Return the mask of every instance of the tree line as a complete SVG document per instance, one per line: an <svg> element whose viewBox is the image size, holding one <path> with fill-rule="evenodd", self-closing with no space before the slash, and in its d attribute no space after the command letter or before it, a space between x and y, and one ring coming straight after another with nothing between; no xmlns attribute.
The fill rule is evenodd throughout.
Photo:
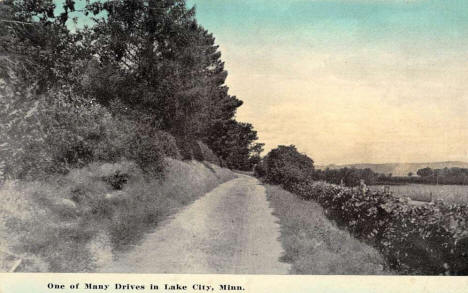
<svg viewBox="0 0 468 293"><path fill-rule="evenodd" d="M468 169L455 167L451 168L436 169L432 169L428 167L417 170L417 176L413 176L412 173L407 176L394 176L391 174L378 173L369 168L360 169L347 167L336 169L324 168L326 169L316 169L314 165L314 161L306 155L300 153L294 145L286 146L281 145L270 151L256 166L254 170L257 176L262 177L267 176L267 180L271 182L281 182L289 186L293 186L296 182L317 181L325 181L329 183L351 187L360 185L361 181L368 185L418 184L438 184L461 185L468 184Z"/></svg>
<svg viewBox="0 0 468 293"><path fill-rule="evenodd" d="M258 161L264 145L257 142L257 133L251 124L235 120L236 110L242 105L242 101L229 93L225 83L227 74L213 35L196 22L195 8L188 8L184 0L106 0L86 3L67 0L59 7L51 0L5 0L0 3L0 94L6 97L2 116L5 120L20 122L13 119L20 109L24 115L36 116L43 131L42 136L27 126L23 136L37 137L35 145L49 137L52 127L55 132L68 131L56 150L62 157L54 159L67 164L105 158L132 157L133 149L120 150L117 155L102 155L103 151L95 148L113 148L109 141L104 147L103 136L111 140L118 136L128 136L126 143L130 143L138 149L134 155L142 161L151 160L150 149L158 145L167 154L187 159L195 159L197 152L207 150L220 159L220 163L230 168L248 170ZM81 125L66 126L72 118L86 122L94 119L94 125L110 129L111 134L105 129L83 130ZM14 141L8 121L1 121L3 126L2 133L4 141L10 141L10 152ZM54 109L47 119L37 113L41 108ZM80 109L75 118L68 115L74 109ZM29 141L20 145L33 148ZM87 19L87 25L80 24ZM25 162L24 151L21 160Z"/></svg>
<svg viewBox="0 0 468 293"><path fill-rule="evenodd" d="M468 168L460 168L458 167L433 169L429 167L424 168L418 169L415 177L412 172L408 173L408 176L398 176L388 177L382 178L382 182L386 183L395 184L408 184L412 183L417 184L435 184L458 185L464 185L468 184Z"/></svg>
<svg viewBox="0 0 468 293"><path fill-rule="evenodd" d="M262 177L266 176L266 180L270 182L279 182L288 187L292 187L296 184L305 182L324 181L335 184L353 187L360 185L362 179L367 185L377 184L381 175L368 168L364 169L350 168L331 169L327 168L323 170L315 168L313 160L306 155L299 152L294 145L287 146L281 145L272 150L264 157L262 161L257 164L254 170L258 177Z"/></svg>

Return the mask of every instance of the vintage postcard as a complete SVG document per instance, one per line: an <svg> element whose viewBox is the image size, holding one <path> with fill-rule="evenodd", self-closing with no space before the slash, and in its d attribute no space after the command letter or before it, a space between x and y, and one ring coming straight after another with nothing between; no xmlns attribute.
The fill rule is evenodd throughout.
<svg viewBox="0 0 468 293"><path fill-rule="evenodd" d="M0 272L0 292L133 292L137 291L354 292L464 292L468 273L468 70L468 2L459 0L0 0Z"/></svg>

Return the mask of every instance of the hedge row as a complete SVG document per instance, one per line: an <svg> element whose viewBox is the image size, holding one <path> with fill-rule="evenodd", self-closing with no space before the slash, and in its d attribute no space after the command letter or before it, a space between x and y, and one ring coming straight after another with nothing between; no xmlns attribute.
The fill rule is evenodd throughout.
<svg viewBox="0 0 468 293"><path fill-rule="evenodd" d="M426 274L437 275L441 274L460 275L468 275L468 224L466 220L468 215L468 205L445 204L439 201L433 204L417 206L409 204L407 200L382 192L373 192L368 190L356 188L349 188L321 182L315 182L311 180L291 180L292 170L302 170L291 162L285 165L283 158L278 158L277 149L274 156L268 155L264 160L263 165L265 173L265 179L271 183L280 184L287 190L296 194L306 200L314 200L321 204L325 210L327 217L337 222L339 226L347 228L356 238L363 240L379 249L386 258L391 269L406 274ZM301 178L308 178L302 174ZM281 171L285 176L280 176ZM269 173L273 171L275 176ZM288 152L296 150L289 149Z"/></svg>
<svg viewBox="0 0 468 293"><path fill-rule="evenodd" d="M353 235L370 243L379 249L387 259L391 268L403 273L432 274L468 274L468 229L466 221L468 214L468 207L464 205L447 205L441 202L430 205L414 206L409 204L407 200L395 197L390 194L353 189L320 182L313 183L305 182L294 185L290 190L307 200L317 200L325 209L328 217L337 221L338 225L347 227Z"/></svg>

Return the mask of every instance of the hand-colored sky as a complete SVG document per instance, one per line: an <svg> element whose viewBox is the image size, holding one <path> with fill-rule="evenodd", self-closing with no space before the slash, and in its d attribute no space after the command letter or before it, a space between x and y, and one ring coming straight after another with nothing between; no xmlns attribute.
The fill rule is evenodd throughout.
<svg viewBox="0 0 468 293"><path fill-rule="evenodd" d="M214 34L221 49L229 75L227 82L231 93L245 102L237 114L239 120L253 123L268 150L279 144L294 144L318 163L387 162L415 162L468 159L468 1L464 0L263 0L189 0L189 5L196 5L198 22Z"/></svg>

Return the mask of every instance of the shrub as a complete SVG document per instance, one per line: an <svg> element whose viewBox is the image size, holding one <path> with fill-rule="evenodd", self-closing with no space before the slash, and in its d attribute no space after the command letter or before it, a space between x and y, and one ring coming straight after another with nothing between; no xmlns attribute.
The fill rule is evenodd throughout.
<svg viewBox="0 0 468 293"><path fill-rule="evenodd" d="M221 165L219 158L214 154L214 153L207 145L200 141L196 141L194 145L194 153L195 159L199 160L200 161L206 161L217 165Z"/></svg>
<svg viewBox="0 0 468 293"><path fill-rule="evenodd" d="M11 178L27 178L32 179L50 173L66 173L70 168L84 166L95 158L95 150L102 139L105 128L105 122L111 118L108 112L100 106L68 93L64 90L58 91L51 91L49 96L35 96L31 88L20 91L11 91L2 100L0 128L1 141L5 141L1 156L7 159L5 163L6 175Z"/></svg>
<svg viewBox="0 0 468 293"><path fill-rule="evenodd" d="M306 200L315 200L323 206L328 217L334 220L340 225L347 228L353 235L370 243L381 251L394 269L407 273L434 274L468 274L468 265L465 260L468 240L468 227L465 220L468 215L468 207L464 205L446 205L440 202L436 205L416 206L409 205L407 201L388 194L377 192L363 192L359 190L320 182L300 182L289 189Z"/></svg>
<svg viewBox="0 0 468 293"><path fill-rule="evenodd" d="M265 185L267 196L276 216L280 219L281 231L281 240L285 251L282 260L291 263L291 273L296 274L382 274L389 273L384 270L387 266L383 257L375 248L357 240L346 231L340 230L330 221L326 218L323 208L315 202L311 201L306 202L299 197L276 186Z"/></svg>
<svg viewBox="0 0 468 293"><path fill-rule="evenodd" d="M177 136L175 137L176 143L176 144L180 153L182 161L183 160L190 160L195 159L193 143L192 141L184 137Z"/></svg>
<svg viewBox="0 0 468 293"><path fill-rule="evenodd" d="M290 149L285 150L277 149L268 154L267 161L266 178L273 182L277 183L306 200L315 200L323 207L327 216L341 226L346 228L355 236L366 241L379 249L386 258L393 269L406 273L433 274L468 274L468 264L466 260L468 248L468 205L445 204L441 201L435 204L419 206L410 205L407 200L382 192L374 192L358 189L339 186L322 182L314 182L303 172L306 161L294 160L287 163L280 153L294 154L295 149ZM295 167L294 162L301 162Z"/></svg>
<svg viewBox="0 0 468 293"><path fill-rule="evenodd" d="M174 159L181 159L182 157L177 146L177 144L175 138L170 134L166 132L159 130L154 134L159 142L161 151L163 155Z"/></svg>
<svg viewBox="0 0 468 293"><path fill-rule="evenodd" d="M5 159L5 175L10 178L34 179L57 173L66 174L71 168L80 168L94 161L115 162L125 158L135 161L146 172L154 174L161 173L163 166L163 157L167 156L175 158L181 158L174 139L171 135L155 128L148 124L131 120L122 115L111 115L107 109L92 101L84 99L69 92L65 89L50 91L48 96L35 96L31 88L19 92L11 91L3 91L7 95L0 102L0 141L4 142L0 151L0 157Z"/></svg>
<svg viewBox="0 0 468 293"><path fill-rule="evenodd" d="M288 188L299 182L311 180L314 173L314 168L313 161L305 155L298 152L294 145L289 146L279 146L278 148L271 150L264 160L265 160L266 172L266 181L277 184L282 184L287 188Z"/></svg>

